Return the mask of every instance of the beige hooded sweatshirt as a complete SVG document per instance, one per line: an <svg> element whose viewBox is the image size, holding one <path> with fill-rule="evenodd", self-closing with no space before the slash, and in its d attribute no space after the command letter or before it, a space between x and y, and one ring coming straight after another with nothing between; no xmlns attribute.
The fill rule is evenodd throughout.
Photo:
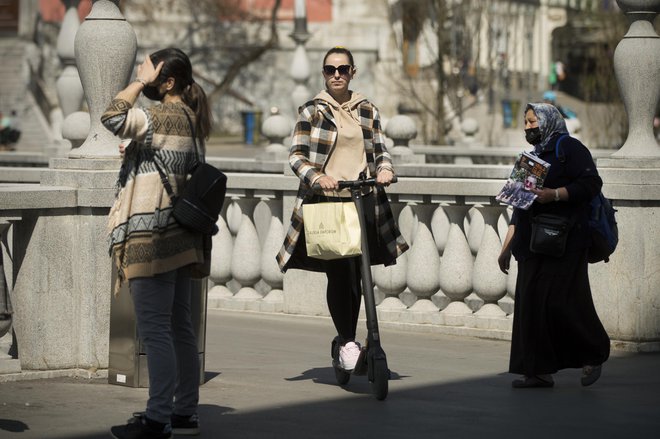
<svg viewBox="0 0 660 439"><path fill-rule="evenodd" d="M364 140L357 107L366 97L356 92L352 92L351 99L343 104L339 104L325 89L314 98L322 100L329 105L336 122L338 131L337 141L324 167L324 173L338 180L356 180L361 172L365 172L369 178L364 145ZM350 197L350 191L346 189L339 192L339 196Z"/></svg>

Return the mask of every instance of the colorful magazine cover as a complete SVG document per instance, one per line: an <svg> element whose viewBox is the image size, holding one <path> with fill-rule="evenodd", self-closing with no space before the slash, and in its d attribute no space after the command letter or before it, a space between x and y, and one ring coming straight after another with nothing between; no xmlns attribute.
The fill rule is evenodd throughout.
<svg viewBox="0 0 660 439"><path fill-rule="evenodd" d="M530 189L534 187L538 189L542 188L550 166L549 163L527 152L523 152L518 157L509 178L502 189L496 197L497 201L525 210L529 209L533 202L538 197Z"/></svg>

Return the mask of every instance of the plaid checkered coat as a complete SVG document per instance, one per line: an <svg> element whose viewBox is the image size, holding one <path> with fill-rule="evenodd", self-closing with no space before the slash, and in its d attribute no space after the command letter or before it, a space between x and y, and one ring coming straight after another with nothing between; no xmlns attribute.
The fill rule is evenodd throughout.
<svg viewBox="0 0 660 439"><path fill-rule="evenodd" d="M299 115L293 135L289 158L291 168L301 180L288 231L281 249L276 258L282 273L291 268L297 268L320 271L319 263L299 266L290 262L300 234L303 230L302 205L314 195L311 185L319 178L324 175L322 171L336 143L338 133L337 126L330 107L325 101L316 98L299 107ZM358 112L363 134L367 165L370 173L373 177L382 169L393 170L391 158L385 146L378 109L366 99L358 104ZM407 250L408 246L396 225L385 190L381 187L377 187L376 219L381 247L385 247L389 261L386 265L394 264L397 257Z"/></svg>

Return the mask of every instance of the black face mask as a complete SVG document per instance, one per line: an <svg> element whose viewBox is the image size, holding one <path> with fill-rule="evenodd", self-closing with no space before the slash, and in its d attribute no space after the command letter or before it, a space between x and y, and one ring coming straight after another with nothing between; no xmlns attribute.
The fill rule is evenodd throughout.
<svg viewBox="0 0 660 439"><path fill-rule="evenodd" d="M162 101L165 95L160 93L157 86L154 86L148 85L144 87L142 92L144 96L151 100L156 101Z"/></svg>
<svg viewBox="0 0 660 439"><path fill-rule="evenodd" d="M537 127L534 128L525 129L525 135L526 141L530 144L535 145L541 142L541 134L540 129L541 128Z"/></svg>

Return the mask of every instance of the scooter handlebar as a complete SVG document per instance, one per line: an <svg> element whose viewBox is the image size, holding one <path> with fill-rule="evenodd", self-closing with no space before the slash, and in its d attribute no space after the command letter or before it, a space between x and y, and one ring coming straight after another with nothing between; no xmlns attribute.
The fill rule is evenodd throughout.
<svg viewBox="0 0 660 439"><path fill-rule="evenodd" d="M353 188L372 187L378 185L376 178L372 178L367 179L349 180L342 180L338 181L339 189ZM313 183L312 188L316 191L321 191L322 189L318 183ZM390 182L391 183L395 183L398 181L398 177L395 174Z"/></svg>

